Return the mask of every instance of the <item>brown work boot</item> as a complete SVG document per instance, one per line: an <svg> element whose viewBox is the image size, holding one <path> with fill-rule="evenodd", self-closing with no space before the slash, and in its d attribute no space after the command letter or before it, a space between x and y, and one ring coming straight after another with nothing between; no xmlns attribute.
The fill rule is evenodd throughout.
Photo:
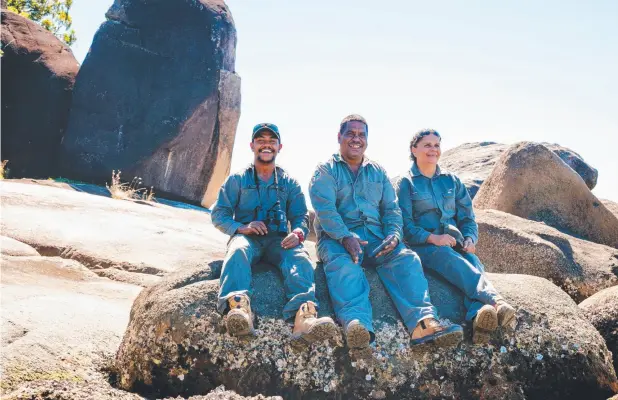
<svg viewBox="0 0 618 400"><path fill-rule="evenodd" d="M495 307L497 312L498 322L501 327L512 327L512 325L515 320L516 310L512 306L502 299L497 301Z"/></svg>
<svg viewBox="0 0 618 400"><path fill-rule="evenodd" d="M449 325L442 324L433 318L426 318L419 322L411 335L411 343L410 341L411 346L429 343L433 343L440 347L452 347L457 345L463 339L463 330L461 326L455 324Z"/></svg>
<svg viewBox="0 0 618 400"><path fill-rule="evenodd" d="M292 337L292 342L303 342L309 344L331 338L335 336L337 331L336 325L332 319L328 317L317 318L316 304L310 301L302 304L296 314Z"/></svg>
<svg viewBox="0 0 618 400"><path fill-rule="evenodd" d="M498 315L496 309L491 305L484 305L478 311L473 321L473 334L472 339L474 344L485 344L489 342L492 333L498 326Z"/></svg>
<svg viewBox="0 0 618 400"><path fill-rule="evenodd" d="M346 341L349 349L355 349L368 348L370 344L371 339L371 335L369 331L361 324L359 320L353 320L349 322L345 330Z"/></svg>
<svg viewBox="0 0 618 400"><path fill-rule="evenodd" d="M226 324L228 333L233 336L246 336L254 333L253 322L253 316L251 310L249 297L245 295L236 295L229 298L228 303L231 310L227 313Z"/></svg>

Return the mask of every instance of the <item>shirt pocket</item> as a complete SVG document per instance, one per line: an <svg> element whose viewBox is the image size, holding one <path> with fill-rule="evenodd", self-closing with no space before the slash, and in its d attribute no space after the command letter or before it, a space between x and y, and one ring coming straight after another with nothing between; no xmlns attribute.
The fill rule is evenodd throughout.
<svg viewBox="0 0 618 400"><path fill-rule="evenodd" d="M411 199L413 215L415 219L432 210L435 208L433 198L431 193L423 192L413 192L411 195Z"/></svg>
<svg viewBox="0 0 618 400"><path fill-rule="evenodd" d="M382 198L382 191L383 187L381 182L366 182L365 189L363 195L364 198L373 205L378 206Z"/></svg>
<svg viewBox="0 0 618 400"><path fill-rule="evenodd" d="M455 197L453 191L448 191L450 192L443 193L442 197L443 201L443 206L444 210L454 212L456 208Z"/></svg>
<svg viewBox="0 0 618 400"><path fill-rule="evenodd" d="M245 213L253 212L259 205L259 198L258 189L254 187L247 188L242 188L240 192L240 197L239 202L238 209Z"/></svg>

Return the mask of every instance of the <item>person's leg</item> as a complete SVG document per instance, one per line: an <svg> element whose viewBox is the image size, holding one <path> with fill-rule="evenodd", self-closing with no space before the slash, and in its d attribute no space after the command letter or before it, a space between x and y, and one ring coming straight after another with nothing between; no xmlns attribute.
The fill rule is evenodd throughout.
<svg viewBox="0 0 618 400"><path fill-rule="evenodd" d="M318 304L315 295L314 267L310 259L309 254L302 244L290 249L285 249L281 247L279 238L274 238L265 250L265 259L274 265L279 267L282 272L286 296L288 301L283 311L284 319L288 320L294 316L302 304L308 301Z"/></svg>
<svg viewBox="0 0 618 400"><path fill-rule="evenodd" d="M412 332L420 320L428 318L437 319L437 309L431 304L427 281L424 275L419 257L413 252L400 243L393 251L375 260L378 274L401 316L406 327ZM368 255L380 242L371 241L366 249Z"/></svg>
<svg viewBox="0 0 618 400"><path fill-rule="evenodd" d="M492 291L496 292L491 283L487 278L485 274L485 269L479 258L475 254L463 252L458 252L463 258L479 270L485 277L485 282L487 286ZM466 309L466 320L473 320L477 313L480 309L485 303L480 302L482 301L472 299L466 295L464 295L464 305ZM500 299L501 297L496 298L496 301Z"/></svg>
<svg viewBox="0 0 618 400"><path fill-rule="evenodd" d="M219 294L218 298L217 309L220 313L224 313L228 307L228 299L237 296L245 296L250 297L251 277L251 265L261 257L262 251L262 246L258 239L251 238L245 235L237 234L232 237L229 241L221 272Z"/></svg>
<svg viewBox="0 0 618 400"><path fill-rule="evenodd" d="M369 284L361 266L353 262L349 254L339 242L324 236L319 242L318 247L319 258L323 261L324 269L331 299L337 318L342 325L346 334L349 347L361 347L368 344L373 336L372 309L369 299Z"/></svg>
<svg viewBox="0 0 618 400"><path fill-rule="evenodd" d="M435 271L452 284L461 290L468 299L468 305L475 307L480 303L480 306L487 304L494 305L500 298L493 286L486 278L482 269L477 268L470 260L479 259L475 256L466 258L453 249L447 246L424 245L411 248L417 253L421 260L423 267ZM466 319L471 320L476 315L476 311L468 309Z"/></svg>

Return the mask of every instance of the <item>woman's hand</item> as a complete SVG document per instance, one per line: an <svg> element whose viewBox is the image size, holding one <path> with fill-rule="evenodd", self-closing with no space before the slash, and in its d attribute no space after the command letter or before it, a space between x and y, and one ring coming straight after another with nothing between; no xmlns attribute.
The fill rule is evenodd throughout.
<svg viewBox="0 0 618 400"><path fill-rule="evenodd" d="M430 234L429 238L427 239L427 243L432 244L438 246L446 246L453 247L455 246L457 242L456 242L455 238L450 235L446 234L438 235Z"/></svg>
<svg viewBox="0 0 618 400"><path fill-rule="evenodd" d="M466 237L463 244L463 251L474 254L476 250L475 245L473 241L470 237Z"/></svg>

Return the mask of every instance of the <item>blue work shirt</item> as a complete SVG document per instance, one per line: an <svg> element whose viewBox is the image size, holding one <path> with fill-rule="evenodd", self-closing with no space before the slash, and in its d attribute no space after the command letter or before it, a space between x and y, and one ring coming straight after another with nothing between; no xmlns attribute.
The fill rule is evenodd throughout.
<svg viewBox="0 0 618 400"><path fill-rule="evenodd" d="M469 237L476 243L478 239L478 226L476 222L471 199L465 186L456 175L446 172L442 172L438 166L433 177L429 178L421 174L416 163L412 163L411 169L397 182L397 194L403 218L403 230L405 242L410 246L425 244L430 234L443 234L443 224L451 224L458 227L464 237Z"/></svg>
<svg viewBox="0 0 618 400"><path fill-rule="evenodd" d="M382 240L389 234L394 234L401 241L401 235L402 217L397 202L395 191L383 167L365 157L356 175L352 171L340 154L334 154L327 162L319 164L310 183L309 190L310 199L316 213L315 229L319 239L324 233L334 239L339 241L348 236L352 236L351 230L363 226Z"/></svg>
<svg viewBox="0 0 618 400"><path fill-rule="evenodd" d="M231 236L235 234L238 228L255 220L258 216L258 207L265 211L271 209L278 198L289 222L292 230L300 228L306 237L308 233L308 212L304 195L298 182L287 174L281 167L275 167L278 179L278 192L275 188L274 175L266 182L259 180L258 186L253 164L244 170L229 176L219 191L218 197L213 207L211 216L213 223L217 229Z"/></svg>

